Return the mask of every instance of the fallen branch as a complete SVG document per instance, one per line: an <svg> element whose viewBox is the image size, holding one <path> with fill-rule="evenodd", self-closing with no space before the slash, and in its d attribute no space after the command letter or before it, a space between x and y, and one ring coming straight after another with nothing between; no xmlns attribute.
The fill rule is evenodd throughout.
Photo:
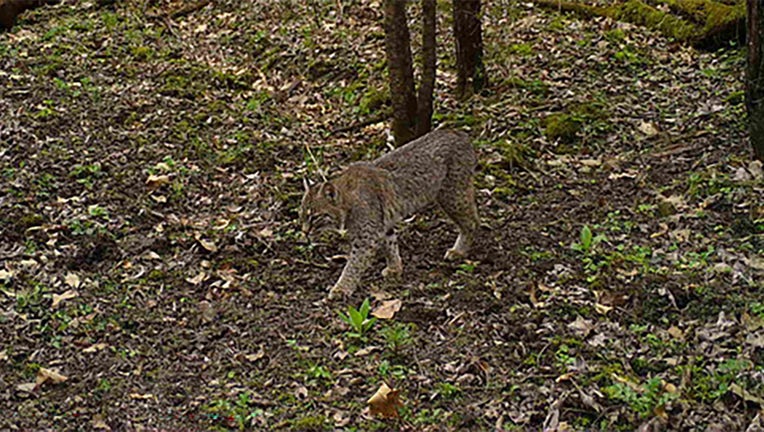
<svg viewBox="0 0 764 432"><path fill-rule="evenodd" d="M713 0L656 0L668 8L670 12L659 9L641 0L627 0L606 6L598 6L590 5L573 0L533 0L533 2L543 8L563 12L572 12L584 18L605 17L654 29L679 42L688 43L699 48L710 49L726 45L729 40L743 40L745 27L745 8L739 4L732 6Z"/></svg>

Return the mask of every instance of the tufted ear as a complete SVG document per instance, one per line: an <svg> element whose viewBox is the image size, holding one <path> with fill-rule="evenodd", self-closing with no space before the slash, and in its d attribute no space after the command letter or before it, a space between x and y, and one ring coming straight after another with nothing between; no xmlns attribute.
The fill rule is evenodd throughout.
<svg viewBox="0 0 764 432"><path fill-rule="evenodd" d="M330 201L334 203L336 203L337 197L337 192L333 184L331 183L324 183L322 186L322 192L325 197Z"/></svg>

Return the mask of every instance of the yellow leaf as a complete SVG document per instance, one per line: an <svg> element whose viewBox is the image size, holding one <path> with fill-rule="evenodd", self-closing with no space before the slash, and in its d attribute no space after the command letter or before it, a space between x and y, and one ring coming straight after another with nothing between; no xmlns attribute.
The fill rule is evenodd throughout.
<svg viewBox="0 0 764 432"><path fill-rule="evenodd" d="M373 316L383 320L390 319L400 310L402 305L402 301L398 299L389 300L383 301L381 305L376 309L372 313Z"/></svg>
<svg viewBox="0 0 764 432"><path fill-rule="evenodd" d="M74 290L68 290L61 294L53 294L52 299L52 303L51 307L56 308L60 302L70 299L78 297L78 292Z"/></svg>
<svg viewBox="0 0 764 432"><path fill-rule="evenodd" d="M403 406L399 399L399 391L390 388L386 383L382 383L382 384L375 394L367 401L372 415L378 415L384 418L399 418L398 408Z"/></svg>

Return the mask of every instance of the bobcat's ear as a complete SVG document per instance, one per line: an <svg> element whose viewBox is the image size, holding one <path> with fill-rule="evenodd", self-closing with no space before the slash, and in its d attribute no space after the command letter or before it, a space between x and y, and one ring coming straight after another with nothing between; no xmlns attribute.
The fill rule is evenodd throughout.
<svg viewBox="0 0 764 432"><path fill-rule="evenodd" d="M322 192L325 197L332 202L336 202L337 198L337 192L333 184L331 183L326 183L322 185Z"/></svg>

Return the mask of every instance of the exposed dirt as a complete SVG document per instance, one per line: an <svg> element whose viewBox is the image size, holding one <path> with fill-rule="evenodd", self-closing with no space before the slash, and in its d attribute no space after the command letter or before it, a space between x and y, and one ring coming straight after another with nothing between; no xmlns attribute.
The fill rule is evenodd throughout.
<svg viewBox="0 0 764 432"><path fill-rule="evenodd" d="M628 430L744 430L759 421L764 395L764 238L764 180L745 139L742 79L744 52L735 48L710 54L679 46L646 30L607 20L584 21L514 3L486 4L484 41L491 88L462 105L455 101L449 2L440 3L436 123L469 131L481 156L477 180L483 234L471 260L450 265L440 259L455 237L455 229L434 209L401 226L400 241L405 270L401 281L382 280L380 262L368 276L368 284L345 303L327 303L324 296L342 268L342 240L333 234L310 244L300 236L297 215L304 175L318 178L308 147L323 168L335 172L350 161L373 158L386 151L388 138L384 121L339 134L333 131L379 115L388 103L379 2L218 1L173 19L183 2L133 1L100 8L93 2L71 2L26 13L13 30L0 36L0 410L1 430ZM403 309L358 338L338 314L370 298L375 309L383 299L401 299ZM401 421L372 419L365 404L383 381L401 391ZM68 378L54 378L32 385L50 369Z"/></svg>

